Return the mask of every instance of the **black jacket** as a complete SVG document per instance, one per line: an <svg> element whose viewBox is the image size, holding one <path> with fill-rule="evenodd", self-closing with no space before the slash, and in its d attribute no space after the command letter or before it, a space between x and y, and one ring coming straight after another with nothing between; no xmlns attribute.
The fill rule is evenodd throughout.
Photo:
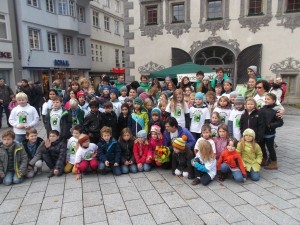
<svg viewBox="0 0 300 225"><path fill-rule="evenodd" d="M263 116L264 120L265 128L265 135L271 135L276 133L275 129L278 127L281 127L283 124L283 120L280 118L276 116L277 111L278 110L272 109L278 105L274 104L272 105L266 105L261 108L261 112Z"/></svg>
<svg viewBox="0 0 300 225"><path fill-rule="evenodd" d="M3 103L2 103L4 107L7 107L9 104L11 100L10 96L14 94L10 87L4 84L5 85L0 86L0 99L4 100L3 101Z"/></svg>
<svg viewBox="0 0 300 225"><path fill-rule="evenodd" d="M84 119L83 124L83 133L87 134L91 133L95 133L99 134L100 130L103 126L103 121L101 112L97 111L98 112L94 113L91 111L90 112Z"/></svg>
<svg viewBox="0 0 300 225"><path fill-rule="evenodd" d="M118 142L113 138L112 137L108 143L102 139L101 138L98 144L98 157L99 161L104 163L105 161L109 161L111 167L115 163L120 163L121 159L121 151Z"/></svg>
<svg viewBox="0 0 300 225"><path fill-rule="evenodd" d="M130 140L126 142L126 141L121 140L121 141L117 142L119 143L119 146L121 150L121 157L122 155L121 160L122 164L126 163L124 162L127 161L131 161L135 162L135 158L133 152L133 148L134 140Z"/></svg>
<svg viewBox="0 0 300 225"><path fill-rule="evenodd" d="M64 168L66 157L67 147L63 140L58 140L54 142L50 144L52 145L47 149L43 144L42 149L42 151L43 157L47 157L46 155L52 156L51 157L52 161L56 162L55 163L54 168L60 170L61 170Z"/></svg>
<svg viewBox="0 0 300 225"><path fill-rule="evenodd" d="M243 133L247 128L251 128L255 132L256 136L256 142L261 142L263 138L264 134L264 131L265 127L263 117L261 113L261 112L256 109L250 113L250 116L247 111L247 110L241 115L240 124L241 135L243 135Z"/></svg>
<svg viewBox="0 0 300 225"><path fill-rule="evenodd" d="M103 125L104 126L106 126L112 128L112 135L116 140L118 136L118 128L117 130L118 125L116 113L113 111L110 113L105 113L107 112L102 113Z"/></svg>
<svg viewBox="0 0 300 225"><path fill-rule="evenodd" d="M192 160L194 156L192 152L189 147L186 146L185 150L179 153L175 153L173 150L172 157L172 170L174 171L177 169L181 170L179 171L188 172L190 176L191 173L192 175L193 169L193 168L191 164L191 160Z"/></svg>
<svg viewBox="0 0 300 225"><path fill-rule="evenodd" d="M122 113L122 112L121 112L118 118L118 136L124 128L128 127L128 120L130 116L130 115L129 113L127 117L124 117Z"/></svg>

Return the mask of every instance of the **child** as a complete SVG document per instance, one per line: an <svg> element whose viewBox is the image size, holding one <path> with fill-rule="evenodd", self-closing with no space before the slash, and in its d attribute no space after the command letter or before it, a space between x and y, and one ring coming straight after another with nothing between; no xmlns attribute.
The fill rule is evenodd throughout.
<svg viewBox="0 0 300 225"><path fill-rule="evenodd" d="M218 161L218 159L221 154L226 148L229 136L228 129L228 128L225 124L221 124L218 128L218 136L217 136L212 139L215 141L216 147L216 158Z"/></svg>
<svg viewBox="0 0 300 225"><path fill-rule="evenodd" d="M103 126L110 127L112 130L112 135L116 140L118 136L117 124L118 124L117 120L117 116L115 112L113 110L113 104L111 102L108 102L104 103L104 108L105 112L103 114L102 112Z"/></svg>
<svg viewBox="0 0 300 225"><path fill-rule="evenodd" d="M221 120L221 123L228 125L228 121L231 111L231 106L229 98L225 96L221 96L218 101L218 105L214 110L214 112L218 112Z"/></svg>
<svg viewBox="0 0 300 225"><path fill-rule="evenodd" d="M187 105L189 103L191 92L192 94L192 90L190 86L187 86L183 88L184 99Z"/></svg>
<svg viewBox="0 0 300 225"><path fill-rule="evenodd" d="M228 141L226 150L222 152L217 163L217 171L220 172L219 181L224 181L229 173L231 172L234 180L238 182L245 182L247 176L242 159L240 155L236 150L237 144L238 143L237 139L233 138L229 138Z"/></svg>
<svg viewBox="0 0 300 225"><path fill-rule="evenodd" d="M39 116L35 108L29 104L28 103L28 98L26 94L22 92L21 92L16 95L16 99L18 104L18 106L13 109L9 117L9 124L14 127L13 128L15 135L16 140L18 143L22 143L22 142L25 138L27 128L32 128L37 124L39 120Z"/></svg>
<svg viewBox="0 0 300 225"><path fill-rule="evenodd" d="M160 95L159 99L158 100L158 105L161 101L165 101L168 102L168 97L166 93L164 92L163 91Z"/></svg>
<svg viewBox="0 0 300 225"><path fill-rule="evenodd" d="M88 134L90 138L91 143L98 143L99 139L99 134L100 130L103 126L103 121L101 113L98 109L99 105L97 100L95 101L90 101L89 106L91 110L87 116L85 118L83 124L83 133Z"/></svg>
<svg viewBox="0 0 300 225"><path fill-rule="evenodd" d="M149 92L150 88L150 83L148 82L148 78L149 79L147 75L141 75L140 81L141 79L140 86L141 87L143 88L145 92Z"/></svg>
<svg viewBox="0 0 300 225"><path fill-rule="evenodd" d="M193 168L191 162L193 158L193 154L190 148L186 144L187 136L183 135L182 138L177 138L172 141L173 150L172 157L172 171L173 175L182 176L189 179L193 179L194 177L193 172Z"/></svg>
<svg viewBox="0 0 300 225"><path fill-rule="evenodd" d="M42 116L44 124L45 124L45 116L47 115L48 111L52 109L52 107L53 101L52 103L53 98L57 97L58 95L57 91L54 89L50 89L49 92L48 97L49 95L49 97L48 101L44 101L46 102L42 105Z"/></svg>
<svg viewBox="0 0 300 225"><path fill-rule="evenodd" d="M164 123L161 119L161 110L158 108L153 108L151 112L150 118L152 119L149 122L148 130L150 131L151 127L154 125L160 126L159 127L162 134L164 131Z"/></svg>
<svg viewBox="0 0 300 225"><path fill-rule="evenodd" d="M36 170L40 174L42 170L42 155L40 149L39 151L39 146L42 144L43 140L42 138L38 137L38 134L36 129L35 128L31 128L26 130L26 138L22 143L23 146L27 154L28 160L28 166L27 177L31 179L34 175Z"/></svg>
<svg viewBox="0 0 300 225"><path fill-rule="evenodd" d="M130 127L132 132L135 137L140 130L146 130L144 131L148 132L148 127L149 119L148 114L143 108L143 103L141 99L141 98L138 97L134 99L134 109L129 118L128 123L128 127Z"/></svg>
<svg viewBox="0 0 300 225"><path fill-rule="evenodd" d="M236 98L238 97L239 93L235 91L232 91L229 95L230 102L231 104L231 108L234 109L234 103Z"/></svg>
<svg viewBox="0 0 300 225"><path fill-rule="evenodd" d="M123 103L125 104L122 104L121 108L121 112L118 118L118 126L117 124L118 130L118 136L120 133L123 129L128 127L128 120L130 115L130 111L129 107L127 103Z"/></svg>
<svg viewBox="0 0 300 225"><path fill-rule="evenodd" d="M276 102L277 98L275 94L271 93L267 93L265 97L265 105L261 108L261 112L263 116L265 123L265 133L263 139L262 145L261 145L264 158L265 159L267 159L267 154L265 146L266 146L269 152L270 161L269 165L268 165L263 168L272 170L274 169L278 169L276 152L274 146L274 142L276 130L276 128L283 126L283 122L282 118L276 116L277 111L277 107Z"/></svg>
<svg viewBox="0 0 300 225"><path fill-rule="evenodd" d="M214 137L218 135L218 128L220 124L220 117L218 112L213 112L211 116L211 120L210 124L211 130L211 136Z"/></svg>
<svg viewBox="0 0 300 225"><path fill-rule="evenodd" d="M196 80L194 84L194 89L195 91L199 89L198 88L202 82L203 78L204 78L204 74L203 71L198 71L196 74Z"/></svg>
<svg viewBox="0 0 300 225"><path fill-rule="evenodd" d="M210 84L210 81L209 77L204 77L201 84L200 85L197 90L197 92L201 92L205 94L209 91L213 91L213 90Z"/></svg>
<svg viewBox="0 0 300 225"><path fill-rule="evenodd" d="M78 105L81 110L83 110L84 114L84 118L87 115L90 109L89 110L89 105L87 101L86 100L86 94L85 92L81 90L82 91L80 91L77 93Z"/></svg>
<svg viewBox="0 0 300 225"><path fill-rule="evenodd" d="M166 120L169 116L170 117L171 114L168 112L166 112L166 108L168 104L168 102L163 100L162 99L158 105L158 107L161 111L161 119L163 122L164 124Z"/></svg>
<svg viewBox="0 0 300 225"><path fill-rule="evenodd" d="M217 85L216 83L215 89L214 89L216 94L216 98L219 99L222 95L223 89L222 84L218 83Z"/></svg>
<svg viewBox="0 0 300 225"><path fill-rule="evenodd" d="M205 140L201 140L198 144L198 148L200 149L197 154L195 158L192 160L192 165L194 168L195 173L195 177L196 177L191 184L194 185L201 183L204 185L208 185L214 178L216 174L216 161L211 144L207 141Z"/></svg>
<svg viewBox="0 0 300 225"><path fill-rule="evenodd" d="M207 106L209 110L210 114L211 115L214 110L217 106L217 103L216 99L217 101L216 94L212 91L208 91L206 94L205 99L206 97L206 101L205 103Z"/></svg>
<svg viewBox="0 0 300 225"><path fill-rule="evenodd" d="M137 92L137 90L133 88L132 87L129 91L129 93L128 97L132 99L136 99L134 98L138 97Z"/></svg>
<svg viewBox="0 0 300 225"><path fill-rule="evenodd" d="M211 144L214 154L216 154L216 146L214 141L211 137L211 128L208 124L204 124L201 129L201 138L198 139L194 147L194 152L196 156L196 153L200 150L199 147L199 143L201 140L205 140L209 142Z"/></svg>
<svg viewBox="0 0 300 225"><path fill-rule="evenodd" d="M73 128L72 133L72 137L68 140L67 145L66 162L66 166L64 167L64 171L65 173L69 173L71 172L75 173L75 169L74 165L75 165L76 152L78 147L77 143L79 138L82 133L83 130L81 125L77 125Z"/></svg>
<svg viewBox="0 0 300 225"><path fill-rule="evenodd" d="M228 124L228 128L230 136L232 136L238 140L239 141L241 137L240 128L240 119L244 111L244 105L245 101L243 96L239 95L234 101L234 107L231 112L229 117Z"/></svg>
<svg viewBox="0 0 300 225"><path fill-rule="evenodd" d="M133 150L134 155L138 170L140 172L144 171L147 172L151 170L151 165L147 163L146 162L147 154L149 149L149 145L147 139L147 132L144 130L140 130L137 134L137 138L134 143Z"/></svg>
<svg viewBox="0 0 300 225"><path fill-rule="evenodd" d="M16 100L15 95L12 95L10 96L11 100L8 106L8 108L11 112L12 110L12 109L16 107L18 105Z"/></svg>
<svg viewBox="0 0 300 225"><path fill-rule="evenodd" d="M150 164L154 162L155 158L155 152L156 146L162 146L163 144L163 139L161 131L161 127L157 125L152 125L150 130L149 147L146 160L146 163ZM159 166L160 165L156 160L156 164Z"/></svg>
<svg viewBox="0 0 300 225"><path fill-rule="evenodd" d="M108 102L109 100L110 102L110 88L112 88L108 85L104 84L105 85L102 85L99 91L100 91L100 95L101 95L98 99L98 101L101 109L102 108L103 108L104 103Z"/></svg>
<svg viewBox="0 0 300 225"><path fill-rule="evenodd" d="M194 105L195 101L195 93L194 92L190 94L189 100L187 104L188 104L189 109Z"/></svg>
<svg viewBox="0 0 300 225"><path fill-rule="evenodd" d="M204 97L204 94L200 92L197 92L195 96L195 103L190 109L190 113L191 123L190 130L196 141L201 135L201 127L206 123L208 124L210 120L210 114L208 109L204 103L203 101Z"/></svg>
<svg viewBox="0 0 300 225"><path fill-rule="evenodd" d="M129 111L130 113L133 112L133 99L129 97L128 96L125 100L125 103L128 104L129 108Z"/></svg>
<svg viewBox="0 0 300 225"><path fill-rule="evenodd" d="M97 152L98 148L96 144L92 143L90 143L89 138L89 136L85 134L81 134L78 140L78 150L76 151L75 160L75 171L77 175L76 178L78 181L81 177L81 173L86 172L89 166L91 166L90 167L92 171L96 171L98 167L97 154Z"/></svg>
<svg viewBox="0 0 300 225"><path fill-rule="evenodd" d="M144 101L144 106L146 109L148 113L148 117L150 120L151 116L151 112L153 108L153 102L150 98L146 98Z"/></svg>
<svg viewBox="0 0 300 225"><path fill-rule="evenodd" d="M233 90L232 83L233 82L229 79L225 80L224 79L223 86L225 92L221 95L223 96L227 96L226 97L230 98L230 94Z"/></svg>
<svg viewBox="0 0 300 225"><path fill-rule="evenodd" d="M15 137L15 133L11 130L7 130L2 133L2 141L0 144L0 183L4 183L5 185L18 184L23 182L23 178L27 172L27 164L28 160L26 152L21 144L14 141Z"/></svg>
<svg viewBox="0 0 300 225"><path fill-rule="evenodd" d="M113 106L113 110L115 113L118 118L121 112L121 103L118 98L118 95L119 91L115 88L111 88L110 91L110 100Z"/></svg>
<svg viewBox="0 0 300 225"><path fill-rule="evenodd" d="M54 176L61 176L63 173L65 164L67 148L65 142L60 140L59 132L56 130L51 130L49 133L49 138L45 141L41 147L42 155L43 160L44 160L48 167L49 167L50 171L47 177L50 178Z"/></svg>
<svg viewBox="0 0 300 225"><path fill-rule="evenodd" d="M125 102L126 97L127 99L127 88L128 87L124 86L120 88L120 94L121 94L118 98L121 103L122 104L126 103Z"/></svg>
<svg viewBox="0 0 300 225"><path fill-rule="evenodd" d="M255 141L255 133L252 129L248 128L243 132L243 136L238 144L237 148L237 152L241 155L247 174L247 177L250 177L252 181L257 181L261 178L259 173L260 169L260 165L262 161L262 152L260 147Z"/></svg>
<svg viewBox="0 0 300 225"><path fill-rule="evenodd" d="M77 96L76 98L77 94L77 92L76 92L72 90L71 90L69 94L70 95L70 99L68 102L67 101L64 107L67 111L68 110L70 109L70 100L76 100L77 100Z"/></svg>
<svg viewBox="0 0 300 225"><path fill-rule="evenodd" d="M95 88L93 86L89 86L87 95L90 94L95 94Z"/></svg>
<svg viewBox="0 0 300 225"><path fill-rule="evenodd" d="M100 132L101 138L98 144L98 151L99 169L102 174L105 174L109 169L110 168L113 172L114 175L117 176L121 175L121 170L120 166L121 158L121 151L117 141L112 137L112 129L109 127L104 126L101 130Z"/></svg>
<svg viewBox="0 0 300 225"><path fill-rule="evenodd" d="M71 126L71 127L69 126L66 131L68 134L67 138L71 137L71 133L70 132L71 128L72 128L77 125L82 125L82 124L84 120L84 111L80 109L80 108L78 105L78 101L75 99L70 99L70 109L67 111L68 113L66 121L63 121L70 124Z"/></svg>
<svg viewBox="0 0 300 225"><path fill-rule="evenodd" d="M171 114L171 116L175 118L178 122L178 124L182 127L189 129L190 125L190 117L189 113L190 113L189 109L187 105L184 101L183 96L183 91L180 89L178 89L174 91L173 97L172 99L166 108L166 112L172 113Z"/></svg>
<svg viewBox="0 0 300 225"><path fill-rule="evenodd" d="M133 149L134 139L130 129L128 128L123 128L121 132L118 143L120 147L121 151L121 162L122 164L121 169L123 174L125 174L129 173L129 170L132 173L137 173L137 167L135 163L135 157L134 159Z"/></svg>

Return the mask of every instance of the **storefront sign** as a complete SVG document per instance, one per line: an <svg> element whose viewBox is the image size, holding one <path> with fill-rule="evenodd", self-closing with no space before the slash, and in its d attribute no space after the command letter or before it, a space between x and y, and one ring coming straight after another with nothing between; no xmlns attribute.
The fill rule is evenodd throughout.
<svg viewBox="0 0 300 225"><path fill-rule="evenodd" d="M54 65L57 66L69 66L69 61L67 60L56 60L58 59L54 60Z"/></svg>
<svg viewBox="0 0 300 225"><path fill-rule="evenodd" d="M12 58L11 52L1 52L0 50L0 58Z"/></svg>
<svg viewBox="0 0 300 225"><path fill-rule="evenodd" d="M185 77L189 77L191 83L192 82L196 82L196 73L193 73L189 74L177 74L178 83L179 82L181 82L182 78ZM204 73L205 76L209 77L210 80L212 80L216 74L217 73L214 72L210 73Z"/></svg>

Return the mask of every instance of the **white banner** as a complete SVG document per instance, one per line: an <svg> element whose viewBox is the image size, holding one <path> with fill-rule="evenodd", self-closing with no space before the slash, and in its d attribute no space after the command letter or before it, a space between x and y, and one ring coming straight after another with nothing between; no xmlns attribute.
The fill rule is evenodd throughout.
<svg viewBox="0 0 300 225"><path fill-rule="evenodd" d="M185 77L189 77L191 83L192 82L196 82L196 73L192 73L188 74L177 74L178 83L179 82L181 82L182 78ZM216 73L214 72L210 73L204 73L205 77L209 77L210 81L211 80L216 76Z"/></svg>

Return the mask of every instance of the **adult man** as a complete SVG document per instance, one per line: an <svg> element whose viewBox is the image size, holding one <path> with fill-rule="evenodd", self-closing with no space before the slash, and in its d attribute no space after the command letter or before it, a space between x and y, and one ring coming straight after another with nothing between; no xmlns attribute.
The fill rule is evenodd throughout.
<svg viewBox="0 0 300 225"><path fill-rule="evenodd" d="M31 106L33 101L32 97L34 96L32 96L32 92L30 87L28 83L28 80L24 79L22 79L21 82L20 91L25 93L28 96L28 100L30 104Z"/></svg>
<svg viewBox="0 0 300 225"><path fill-rule="evenodd" d="M10 111L8 108L8 106L11 100L11 96L15 95L14 94L10 87L6 85L5 86L4 79L2 78L0 78L0 128L2 128L2 124L3 108L6 114L7 124L10 128L11 126L8 121L10 115Z"/></svg>
<svg viewBox="0 0 300 225"><path fill-rule="evenodd" d="M217 76L211 81L211 86L214 90L216 84L221 84L222 86L222 93L224 93L223 84L225 80L229 79L229 77L225 74L224 76L224 69L222 68L218 68L217 70L216 68L216 72Z"/></svg>
<svg viewBox="0 0 300 225"><path fill-rule="evenodd" d="M117 89L120 93L120 91L121 87L126 86L125 81L124 83L125 77L124 79L124 74L118 74L117 80L114 85Z"/></svg>
<svg viewBox="0 0 300 225"><path fill-rule="evenodd" d="M269 80L269 83L270 87L273 87L274 83L274 78L272 76Z"/></svg>

